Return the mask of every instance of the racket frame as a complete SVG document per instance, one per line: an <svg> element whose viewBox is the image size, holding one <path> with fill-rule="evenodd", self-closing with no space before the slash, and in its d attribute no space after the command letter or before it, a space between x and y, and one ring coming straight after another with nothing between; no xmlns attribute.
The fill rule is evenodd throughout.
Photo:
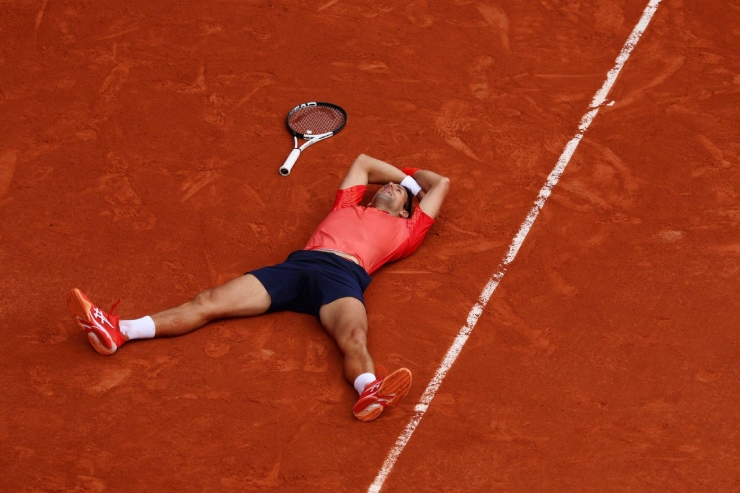
<svg viewBox="0 0 740 493"><path fill-rule="evenodd" d="M331 103L321 102L310 102L303 103L293 108L288 114L286 118L286 125L294 137L294 148L279 171L281 175L288 176L301 153L307 148L319 141L324 140L340 132L346 124L347 120L347 114L344 109ZM340 111L344 115L344 120L340 126L334 131L320 134L304 134L296 131L291 128L289 123L291 115L296 111L303 108L316 107L320 105L327 106ZM298 147L298 137L307 141Z"/></svg>

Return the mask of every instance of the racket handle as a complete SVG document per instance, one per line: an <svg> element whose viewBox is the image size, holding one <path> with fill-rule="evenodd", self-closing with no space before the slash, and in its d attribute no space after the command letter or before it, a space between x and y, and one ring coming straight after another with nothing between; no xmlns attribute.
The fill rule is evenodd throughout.
<svg viewBox="0 0 740 493"><path fill-rule="evenodd" d="M289 175L299 156L301 152L299 149L293 149L279 171L281 175L285 176Z"/></svg>

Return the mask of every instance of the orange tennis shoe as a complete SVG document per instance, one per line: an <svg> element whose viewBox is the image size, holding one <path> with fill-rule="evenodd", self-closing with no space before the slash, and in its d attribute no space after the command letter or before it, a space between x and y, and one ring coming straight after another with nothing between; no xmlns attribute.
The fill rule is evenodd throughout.
<svg viewBox="0 0 740 493"><path fill-rule="evenodd" d="M377 367L378 378L375 381L367 385L353 408L354 416L359 420L365 422L371 421L375 419L382 413L386 406L395 405L409 392L412 380L412 373L406 368L400 368L386 377L384 367Z"/></svg>
<svg viewBox="0 0 740 493"><path fill-rule="evenodd" d="M104 355L111 355L126 342L119 329L119 315L112 313L118 303L111 308L111 313L104 312L91 302L78 288L70 290L68 297L68 306L75 322L87 333L90 343L97 352Z"/></svg>

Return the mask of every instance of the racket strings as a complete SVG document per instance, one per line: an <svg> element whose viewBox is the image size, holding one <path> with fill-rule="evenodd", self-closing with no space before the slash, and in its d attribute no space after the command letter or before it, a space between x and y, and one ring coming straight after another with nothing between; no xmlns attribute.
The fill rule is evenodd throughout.
<svg viewBox="0 0 740 493"><path fill-rule="evenodd" d="M316 135L335 131L343 125L346 119L345 115L340 111L332 107L314 106L316 107L300 108L290 115L288 123L289 127L294 131L301 134Z"/></svg>

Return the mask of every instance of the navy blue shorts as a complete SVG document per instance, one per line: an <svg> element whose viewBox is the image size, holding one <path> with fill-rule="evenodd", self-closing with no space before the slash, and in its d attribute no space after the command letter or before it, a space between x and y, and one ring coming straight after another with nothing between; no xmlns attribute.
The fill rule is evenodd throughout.
<svg viewBox="0 0 740 493"><path fill-rule="evenodd" d="M247 273L254 275L265 287L271 298L271 305L267 312L282 311L286 310L319 316L319 311L322 306L344 297L353 297L364 303L363 293L370 283L371 278L363 268L353 262L332 253L320 251L302 250L291 253L284 263L255 270Z"/></svg>

